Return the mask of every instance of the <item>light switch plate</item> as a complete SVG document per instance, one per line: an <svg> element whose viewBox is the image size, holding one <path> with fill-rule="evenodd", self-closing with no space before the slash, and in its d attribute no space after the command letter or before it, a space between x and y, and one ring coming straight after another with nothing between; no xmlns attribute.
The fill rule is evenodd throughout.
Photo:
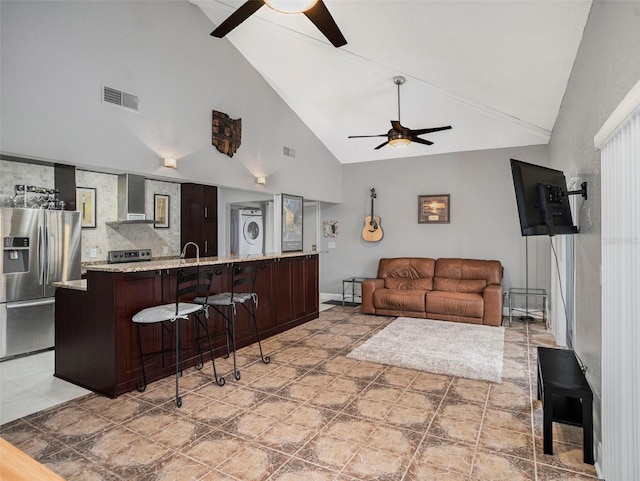
<svg viewBox="0 0 640 481"><path fill-rule="evenodd" d="M96 248L92 248L91 250L90 248L90 258L96 258L97 256L97 250Z"/></svg>
<svg viewBox="0 0 640 481"><path fill-rule="evenodd" d="M336 242L328 242L328 248L336 248Z"/></svg>

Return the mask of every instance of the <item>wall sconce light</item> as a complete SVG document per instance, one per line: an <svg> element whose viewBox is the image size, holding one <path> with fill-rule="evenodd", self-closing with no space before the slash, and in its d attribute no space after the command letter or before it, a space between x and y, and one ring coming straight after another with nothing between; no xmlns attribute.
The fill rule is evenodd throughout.
<svg viewBox="0 0 640 481"><path fill-rule="evenodd" d="M266 185L266 177L264 176L259 176L257 177L256 178L256 183L260 185Z"/></svg>
<svg viewBox="0 0 640 481"><path fill-rule="evenodd" d="M177 168L177 160L173 158L164 158L164 167L173 168Z"/></svg>

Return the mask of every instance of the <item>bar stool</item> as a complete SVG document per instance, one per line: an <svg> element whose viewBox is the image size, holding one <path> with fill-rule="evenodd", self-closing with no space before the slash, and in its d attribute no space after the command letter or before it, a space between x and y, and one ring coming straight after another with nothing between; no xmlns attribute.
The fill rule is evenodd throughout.
<svg viewBox="0 0 640 481"><path fill-rule="evenodd" d="M131 318L137 327L138 343L142 374L142 384L137 386L138 392L143 392L147 385L144 363L144 358L166 353L170 351L165 350L143 353L140 331L140 326L161 323L163 330L172 331L175 341L175 362L176 366L175 383L176 391L175 400L177 407L181 407L182 400L179 394L179 378L182 371L181 367L180 320L192 318L196 323L196 331L200 361L198 369L203 368L203 358L200 343L200 327L204 328L208 341L215 381L217 385L221 386L225 384L224 378L217 376L210 333L207 326L208 312L207 303L194 303L191 299L195 296L201 299L207 299L214 272L202 271L198 266L195 271L187 271L183 268L178 269L175 303L166 304L147 308L140 311ZM172 324L174 329L169 329Z"/></svg>
<svg viewBox="0 0 640 481"><path fill-rule="evenodd" d="M232 272L231 287L230 291L212 295L207 298L195 298L192 302L207 304L215 309L225 320L225 325L227 352L227 358L230 354L229 341L231 341L233 356L233 373L236 380L240 380L241 376L240 372L237 368L236 349L236 327L237 305L241 305L252 320L260 352L261 361L265 364L270 364L270 356L264 356L256 320L256 311L258 304L258 297L255 291L255 285L259 268L265 269L265 264L259 264L236 263L231 266Z"/></svg>

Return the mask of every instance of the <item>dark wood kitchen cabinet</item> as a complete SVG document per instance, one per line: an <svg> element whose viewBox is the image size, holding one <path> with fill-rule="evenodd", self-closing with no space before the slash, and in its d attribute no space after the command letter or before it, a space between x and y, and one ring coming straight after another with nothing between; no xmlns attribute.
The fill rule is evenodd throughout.
<svg viewBox="0 0 640 481"><path fill-rule="evenodd" d="M318 265L318 255L304 255L303 256L279 258L274 260L274 283L276 287L275 298L275 316L277 324L281 326L304 319L311 314L318 312L319 306Z"/></svg>
<svg viewBox="0 0 640 481"><path fill-rule="evenodd" d="M191 183L182 183L181 188L181 246L190 241L196 243L199 247L201 257L217 256L217 239L218 235L217 210L217 187ZM196 257L195 248L187 249L186 257Z"/></svg>

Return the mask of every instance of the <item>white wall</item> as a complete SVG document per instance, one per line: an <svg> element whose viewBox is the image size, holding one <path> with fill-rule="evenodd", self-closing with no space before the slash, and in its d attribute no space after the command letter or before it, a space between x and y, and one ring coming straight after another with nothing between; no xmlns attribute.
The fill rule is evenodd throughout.
<svg viewBox="0 0 640 481"><path fill-rule="evenodd" d="M600 440L600 406L602 397L607 394L601 392L601 334L602 330L600 274L601 252L601 203L607 200L601 198L600 181L600 152L594 147L593 138L610 114L640 77L640 4L636 1L595 1L592 7L584 34L550 142L550 160L553 167L564 171L572 177L579 176L588 181L588 200L584 202L580 217L581 233L575 237L576 267L575 351L587 367L586 377L594 393L594 418L596 447ZM616 320L610 320L611 325L616 325Z"/></svg>
<svg viewBox="0 0 640 481"><path fill-rule="evenodd" d="M375 277L379 258L403 256L446 257L462 257L500 260L504 267L504 288L525 286L525 241L520 231L509 159L513 158L542 165L548 165L547 146L469 152L344 165L343 205L323 205L321 221L336 220L340 222L340 233L338 238L323 238L321 249L328 252L320 256L321 293L336 294L342 292L342 279L352 276ZM418 194L451 194L450 224L417 224ZM549 268L548 237L529 239L529 286L549 289ZM370 214L370 190L376 188L375 214L380 216L384 236L380 242L373 243L365 242L361 236L365 217ZM336 242L336 248L328 249L328 241Z"/></svg>
<svg viewBox="0 0 640 481"><path fill-rule="evenodd" d="M22 157L58 161L100 171L127 171L167 180L187 180L221 186L278 193L283 191L310 199L334 202L341 201L341 165L227 40L213 38L209 34L214 27L198 7L183 0L161 1L4 1L0 2L0 89L2 137L0 151ZM217 110L242 119L242 144L233 158L220 153L211 144L211 110ZM140 113L135 113L101 102L102 84L140 96ZM178 170L161 167L161 157L178 158ZM255 186L256 175L267 175L267 189ZM296 159L282 156L283 145L296 149Z"/></svg>

